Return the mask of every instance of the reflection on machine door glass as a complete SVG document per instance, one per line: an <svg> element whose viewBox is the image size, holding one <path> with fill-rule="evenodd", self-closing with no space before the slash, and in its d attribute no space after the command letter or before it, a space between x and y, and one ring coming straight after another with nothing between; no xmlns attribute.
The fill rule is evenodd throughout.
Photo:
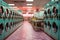
<svg viewBox="0 0 60 40"><path fill-rule="evenodd" d="M5 30L8 31L9 24L7 22L6 25Z"/></svg>
<svg viewBox="0 0 60 40"><path fill-rule="evenodd" d="M58 9L55 8L57 7L53 7L53 12L54 14L58 14Z"/></svg>
<svg viewBox="0 0 60 40"><path fill-rule="evenodd" d="M49 21L48 22L48 28L51 29L51 25Z"/></svg>
<svg viewBox="0 0 60 40"><path fill-rule="evenodd" d="M6 8L6 14L10 13L9 12L8 8L7 10Z"/></svg>
<svg viewBox="0 0 60 40"><path fill-rule="evenodd" d="M45 22L44 21L45 27L47 27L47 23Z"/></svg>
<svg viewBox="0 0 60 40"><path fill-rule="evenodd" d="M0 24L0 36L2 34L3 30L3 24Z"/></svg>
<svg viewBox="0 0 60 40"><path fill-rule="evenodd" d="M2 7L0 7L0 13L2 13Z"/></svg>
<svg viewBox="0 0 60 40"><path fill-rule="evenodd" d="M49 8L48 10L48 14L51 14L51 12Z"/></svg>
<svg viewBox="0 0 60 40"><path fill-rule="evenodd" d="M2 6L0 8L0 17L1 17L4 11L2 10L4 10Z"/></svg>
<svg viewBox="0 0 60 40"><path fill-rule="evenodd" d="M56 23L54 21L52 27L53 25L53 31L56 32L58 31L58 27Z"/></svg>

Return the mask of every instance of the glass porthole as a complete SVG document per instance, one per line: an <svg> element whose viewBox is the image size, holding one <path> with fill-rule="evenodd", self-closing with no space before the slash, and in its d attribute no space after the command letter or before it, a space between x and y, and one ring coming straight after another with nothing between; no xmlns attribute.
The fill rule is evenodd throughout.
<svg viewBox="0 0 60 40"><path fill-rule="evenodd" d="M1 5L0 9L0 13L3 13L4 11L3 7Z"/></svg>
<svg viewBox="0 0 60 40"><path fill-rule="evenodd" d="M3 24L0 24L0 36L2 34L3 30Z"/></svg>
<svg viewBox="0 0 60 40"><path fill-rule="evenodd" d="M5 30L8 31L8 28L9 26L7 22L6 25Z"/></svg>
<svg viewBox="0 0 60 40"><path fill-rule="evenodd" d="M56 14L58 13L58 9L55 8L57 7L53 7L53 13Z"/></svg>
<svg viewBox="0 0 60 40"><path fill-rule="evenodd" d="M57 32L58 28L58 27L54 21L52 25L53 27L53 31L56 32Z"/></svg>
<svg viewBox="0 0 60 40"><path fill-rule="evenodd" d="M51 12L49 8L48 10L48 14L51 14Z"/></svg>
<svg viewBox="0 0 60 40"><path fill-rule="evenodd" d="M8 8L7 10L6 8L6 14L10 13L9 12Z"/></svg>
<svg viewBox="0 0 60 40"><path fill-rule="evenodd" d="M48 28L51 29L51 25L49 21L48 22Z"/></svg>

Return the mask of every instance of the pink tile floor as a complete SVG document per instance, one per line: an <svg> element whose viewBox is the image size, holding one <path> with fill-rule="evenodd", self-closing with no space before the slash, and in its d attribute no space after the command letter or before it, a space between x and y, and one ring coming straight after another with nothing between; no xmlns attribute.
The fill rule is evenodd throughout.
<svg viewBox="0 0 60 40"><path fill-rule="evenodd" d="M5 40L54 40L52 39L43 32L42 31L40 32L35 32L32 27L30 23L28 21L24 21L22 26L18 29L10 36Z"/></svg>

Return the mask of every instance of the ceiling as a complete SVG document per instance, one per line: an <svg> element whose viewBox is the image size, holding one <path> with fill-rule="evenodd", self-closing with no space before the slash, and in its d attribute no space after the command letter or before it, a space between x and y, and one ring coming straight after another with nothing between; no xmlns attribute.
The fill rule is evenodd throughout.
<svg viewBox="0 0 60 40"><path fill-rule="evenodd" d="M15 6L20 7L27 7L26 3L27 4L28 3L32 3L33 4L32 7L44 7L45 4L51 0L35 0L32 2L26 2L26 0L3 0L9 4L15 4Z"/></svg>

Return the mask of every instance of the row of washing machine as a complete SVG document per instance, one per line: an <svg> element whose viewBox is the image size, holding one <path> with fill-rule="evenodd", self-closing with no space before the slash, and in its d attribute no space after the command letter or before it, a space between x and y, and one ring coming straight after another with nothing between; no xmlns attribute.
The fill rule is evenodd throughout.
<svg viewBox="0 0 60 40"><path fill-rule="evenodd" d="M45 7L45 12L44 10L45 17L45 21L44 19L45 22L44 31L53 38L57 40L60 40L60 1L58 0L52 0L46 4Z"/></svg>
<svg viewBox="0 0 60 40"><path fill-rule="evenodd" d="M15 30L20 26L15 26L18 25L21 21L22 23L23 19L22 15L19 14L19 11L13 10L15 9L9 8L12 6L10 6L5 2L1 0L0 1L0 40L3 40Z"/></svg>

